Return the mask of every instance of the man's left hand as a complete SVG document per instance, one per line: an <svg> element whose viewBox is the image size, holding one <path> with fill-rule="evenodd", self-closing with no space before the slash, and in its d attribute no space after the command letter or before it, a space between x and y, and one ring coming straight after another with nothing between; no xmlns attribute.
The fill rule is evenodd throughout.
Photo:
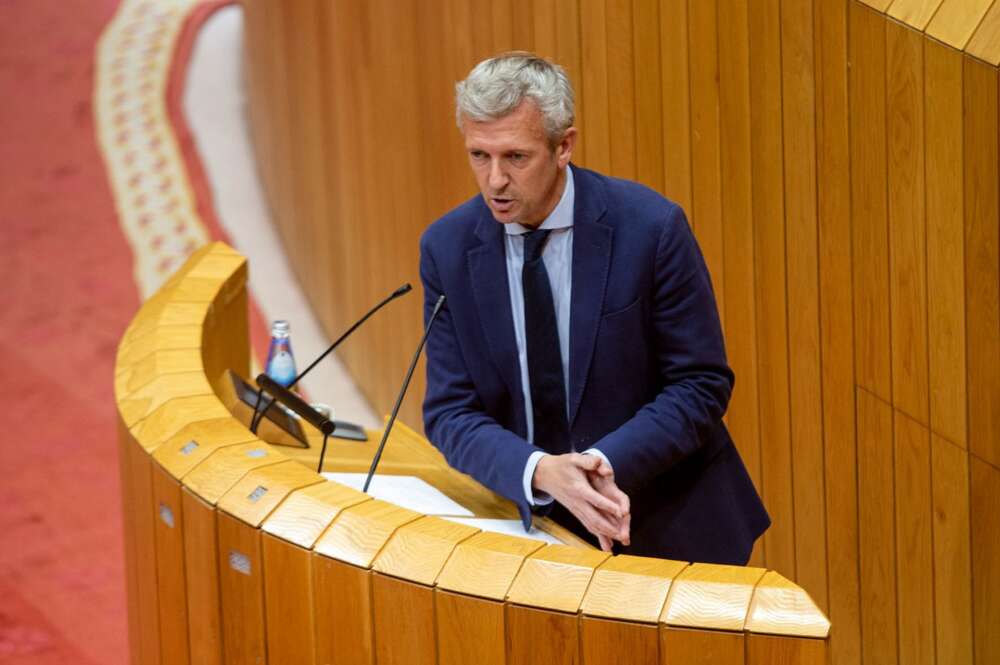
<svg viewBox="0 0 1000 665"><path fill-rule="evenodd" d="M622 516L620 523L620 531L617 539L625 546L630 545L630 502L628 496L615 484L613 469L606 463L602 461L596 469L587 473L589 482L599 493L613 501L619 506ZM597 534L601 549L605 551L611 551L612 542L610 538L602 534Z"/></svg>

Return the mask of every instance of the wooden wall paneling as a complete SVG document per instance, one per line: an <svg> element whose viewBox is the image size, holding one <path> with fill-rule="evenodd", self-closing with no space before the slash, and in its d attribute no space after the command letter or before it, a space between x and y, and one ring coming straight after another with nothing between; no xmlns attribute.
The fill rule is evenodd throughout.
<svg viewBox="0 0 1000 665"><path fill-rule="evenodd" d="M894 413L895 467L895 512L899 651L900 663L931 664L935 663L934 618L934 575L932 530L933 526L932 503L930 435L924 426L897 409Z"/></svg>
<svg viewBox="0 0 1000 665"><path fill-rule="evenodd" d="M373 613L376 661L380 665L437 665L437 636L433 588L374 572L372 583Z"/></svg>
<svg viewBox="0 0 1000 665"><path fill-rule="evenodd" d="M753 634L748 634L746 638L746 665L771 665L779 663L794 663L798 665L827 665L827 644L824 640Z"/></svg>
<svg viewBox="0 0 1000 665"><path fill-rule="evenodd" d="M925 425L929 425L929 412L926 261L925 186L923 92L923 35L891 21L886 23L887 107L886 139L887 143L892 371L893 405Z"/></svg>
<svg viewBox="0 0 1000 665"><path fill-rule="evenodd" d="M582 113L586 110L581 107L583 91L583 59L581 41L581 8L578 0L555 0L553 4L556 18L555 31L556 48L555 59L566 71L574 87L576 111L576 125L579 129L582 125ZM573 157L575 163L587 164L586 142L585 137L577 141ZM550 2L540 2L536 12L542 12L541 6L549 7ZM536 21L536 45L538 42L538 25Z"/></svg>
<svg viewBox="0 0 1000 665"><path fill-rule="evenodd" d="M848 102L848 39L846 2L815 3L816 124L817 226L819 250L820 332L822 371L822 411L825 463L828 593L828 611L833 623L830 641L831 660L836 663L861 663L861 648L858 565L858 509L855 426L854 337L852 273L852 236Z"/></svg>
<svg viewBox="0 0 1000 665"><path fill-rule="evenodd" d="M796 560L795 580L808 589L821 608L828 608L827 591L824 466L820 340L816 163L814 20L811 3L783 4L781 15L782 101L786 238L790 419Z"/></svg>
<svg viewBox="0 0 1000 665"><path fill-rule="evenodd" d="M664 188L662 148L663 144L663 126L660 51L660 9L658 0L635 0L633 8L633 63L635 95L635 176L638 181L662 193Z"/></svg>
<svg viewBox="0 0 1000 665"><path fill-rule="evenodd" d="M325 557L314 552L312 562L314 596L313 603L316 626L316 663L343 663L351 665L370 665L374 663L372 603L371 598L371 571Z"/></svg>
<svg viewBox="0 0 1000 665"><path fill-rule="evenodd" d="M893 0L857 0L860 2L878 11L879 12L884 13L889 7Z"/></svg>
<svg viewBox="0 0 1000 665"><path fill-rule="evenodd" d="M263 576L260 531L221 511L217 515L217 535L223 642L225 646L225 662L229 665L254 665L267 662L266 634L263 589Z"/></svg>
<svg viewBox="0 0 1000 665"><path fill-rule="evenodd" d="M859 388L857 394L859 502L860 568L862 653L864 662L889 665L897 662L897 596L896 551L894 520L893 435L892 407L866 390Z"/></svg>
<svg viewBox="0 0 1000 665"><path fill-rule="evenodd" d="M507 665L578 665L582 663L579 646L578 615L531 608L508 603L505 607Z"/></svg>
<svg viewBox="0 0 1000 665"><path fill-rule="evenodd" d="M763 538L766 565L789 577L794 577L795 565L794 514L791 468L786 283L780 44L780 7L776 0L750 0L749 5L750 95L752 189L756 282L756 311L762 469L762 495L773 524Z"/></svg>
<svg viewBox="0 0 1000 665"><path fill-rule="evenodd" d="M1000 633L995 629L1000 623L1000 557L1000 532L996 527L997 516L1000 512L1000 469L971 455L971 513L974 647L975 665L986 665L1000 660Z"/></svg>
<svg viewBox="0 0 1000 665"><path fill-rule="evenodd" d="M292 663L304 665L315 662L315 634L311 562L312 555L309 550L291 544L267 533L262 533L262 559L267 658L270 663Z"/></svg>
<svg viewBox="0 0 1000 665"><path fill-rule="evenodd" d="M897 20L922 32L938 9L943 0L894 0L888 8L888 15Z"/></svg>
<svg viewBox="0 0 1000 665"><path fill-rule="evenodd" d="M936 656L938 663L973 663L972 573L971 569L970 496L969 455L966 451L932 432L931 440L932 497L933 509L933 546Z"/></svg>
<svg viewBox="0 0 1000 665"><path fill-rule="evenodd" d="M129 447L138 445L132 438L126 426L118 419L118 461L120 476L122 503L123 549L126 581L126 599L129 655L130 663L141 663L141 630L138 607L139 598L138 567L135 526L136 517L134 506L135 489L131 474L131 459Z"/></svg>
<svg viewBox="0 0 1000 665"><path fill-rule="evenodd" d="M633 40L632 0L606 0L606 25L608 86L610 146L610 174L629 179L636 179L636 143L637 133L635 51Z"/></svg>
<svg viewBox="0 0 1000 665"><path fill-rule="evenodd" d="M738 379L728 411L728 426L755 485L761 487L761 465L756 327L754 234L752 205L748 21L746 1L720 3L718 17L720 104L720 145L721 203L725 251L724 262L727 348L729 362ZM751 564L760 565L763 561L758 552Z"/></svg>
<svg viewBox="0 0 1000 665"><path fill-rule="evenodd" d="M968 434L970 451L995 466L1000 466L1000 245L1000 215L998 195L1000 176L998 169L998 76L995 68L979 63L967 57L964 66L965 172L965 254L966 322L968 369Z"/></svg>
<svg viewBox="0 0 1000 665"><path fill-rule="evenodd" d="M492 19L492 34L493 38L491 55L497 54L516 49L514 35L514 26L515 18L513 14L512 0L500 0L490 4L490 12Z"/></svg>
<svg viewBox="0 0 1000 665"><path fill-rule="evenodd" d="M1000 65L1000 5L994 2L975 31L968 43L965 52L994 66Z"/></svg>
<svg viewBox="0 0 1000 665"><path fill-rule="evenodd" d="M533 53L564 66L558 59L558 31L564 28L558 16L556 4L551 0L540 0L534 3L532 10L528 15L532 21ZM567 74L571 76L571 82L576 83L567 68ZM564 27L572 29L575 25L569 24Z"/></svg>
<svg viewBox="0 0 1000 665"><path fill-rule="evenodd" d="M740 632L710 631L669 627L660 625L660 665L741 665L745 664L745 635Z"/></svg>
<svg viewBox="0 0 1000 665"><path fill-rule="evenodd" d="M133 523L137 597L137 610L140 633L139 638L140 664L145 665L157 665L161 662L159 650L160 641L159 610L156 557L152 475L152 462L146 451L129 437L125 440L128 459L128 473L131 477L132 501L131 509Z"/></svg>
<svg viewBox="0 0 1000 665"><path fill-rule="evenodd" d="M577 97L578 115L582 120L581 135L587 160L584 166L608 174L611 168L611 149L609 83L605 3L601 1L580 3L580 13L582 64L582 94Z"/></svg>
<svg viewBox="0 0 1000 665"><path fill-rule="evenodd" d="M181 485L157 464L152 467L152 498L155 515L153 526L156 555L158 618L160 629L160 644L161 662L182 665L190 663L189 644L184 541L185 527L181 502Z"/></svg>
<svg viewBox="0 0 1000 665"><path fill-rule="evenodd" d="M216 513L214 507L201 500L187 488L182 488L181 501L185 532L184 539L188 626L191 662L200 665L223 665L223 642L221 620L221 595L219 579L219 559L217 542Z"/></svg>
<svg viewBox="0 0 1000 665"><path fill-rule="evenodd" d="M534 23L531 19L535 10L535 0L510 0L511 4L512 30L513 46L514 50L525 50L531 52L535 52Z"/></svg>
<svg viewBox="0 0 1000 665"><path fill-rule="evenodd" d="M966 422L967 415L964 220L963 59L962 54L928 39L924 44L925 146L926 181L934 186L926 187L928 336L929 344L929 417L932 431L963 447L967 447Z"/></svg>
<svg viewBox="0 0 1000 665"><path fill-rule="evenodd" d="M660 37L661 59L663 127L664 194L679 204L689 215L692 211L691 156L689 73L688 9L687 0L660 0Z"/></svg>
<svg viewBox="0 0 1000 665"><path fill-rule="evenodd" d="M443 665L462 665L474 661L479 665L506 665L504 603L445 591L438 588L434 594L436 622L436 639L438 647L438 664Z"/></svg>
<svg viewBox="0 0 1000 665"><path fill-rule="evenodd" d="M658 629L656 625L603 619L592 617L580 617L580 646L583 663L589 664L626 665L656 665L660 662Z"/></svg>
<svg viewBox="0 0 1000 665"><path fill-rule="evenodd" d="M944 0L941 4L926 28L927 35L959 50L963 50L990 7L995 0Z"/></svg>
<svg viewBox="0 0 1000 665"><path fill-rule="evenodd" d="M850 10L850 134L854 270L856 383L891 404L891 363L886 184L885 20L882 16L853 3Z"/></svg>
<svg viewBox="0 0 1000 665"><path fill-rule="evenodd" d="M693 2L688 7L690 62L692 205L689 218L711 275L720 316L725 327L725 286L723 228L721 198L719 105L719 75L716 3L711 2Z"/></svg>

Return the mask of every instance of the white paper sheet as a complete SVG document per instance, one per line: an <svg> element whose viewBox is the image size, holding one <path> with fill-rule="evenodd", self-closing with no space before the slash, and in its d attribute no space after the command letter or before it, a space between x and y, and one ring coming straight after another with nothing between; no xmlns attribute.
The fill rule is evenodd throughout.
<svg viewBox="0 0 1000 665"><path fill-rule="evenodd" d="M545 532L533 527L526 534L520 520L514 519L494 519L470 517L466 518L458 517L447 517L448 520L481 529L481 530L543 541L552 544L565 544L561 540Z"/></svg>
<svg viewBox="0 0 1000 665"><path fill-rule="evenodd" d="M375 475L369 487L368 494L373 497L406 508L429 515L446 515L473 518L473 513L447 496L439 490L423 480L414 476L390 475ZM367 473L357 473L325 472L321 474L328 479L351 487L360 491L364 484Z"/></svg>

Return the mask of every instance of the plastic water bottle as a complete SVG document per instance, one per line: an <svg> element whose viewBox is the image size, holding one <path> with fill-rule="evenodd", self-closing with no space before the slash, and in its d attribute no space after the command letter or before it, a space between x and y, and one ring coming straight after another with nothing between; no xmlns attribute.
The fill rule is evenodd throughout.
<svg viewBox="0 0 1000 665"><path fill-rule="evenodd" d="M289 336L290 328L289 322L285 320L277 320L272 323L271 338L265 372L272 379L283 386L288 387L297 375L296 367Z"/></svg>

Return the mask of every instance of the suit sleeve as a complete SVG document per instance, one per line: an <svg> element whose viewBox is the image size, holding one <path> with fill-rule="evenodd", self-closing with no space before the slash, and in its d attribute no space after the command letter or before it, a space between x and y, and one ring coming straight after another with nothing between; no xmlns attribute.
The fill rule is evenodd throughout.
<svg viewBox="0 0 1000 665"><path fill-rule="evenodd" d="M674 205L658 241L655 259L651 311L654 356L663 387L653 400L641 408L632 418L597 442L594 447L606 455L615 473L616 482L627 494L639 490L650 480L697 451L717 434L733 388L734 376L727 363L719 316L708 272L700 251L681 208Z"/></svg>
<svg viewBox="0 0 1000 665"><path fill-rule="evenodd" d="M444 455L451 466L470 475L485 486L516 503L526 529L530 525L530 508L523 487L523 476L528 459L535 452L545 452L501 426L486 414L464 361L450 307L446 301L432 328L427 341L427 385L423 407L425 431L430 440ZM424 289L424 317L426 323L443 288L426 236L421 242L420 274Z"/></svg>

